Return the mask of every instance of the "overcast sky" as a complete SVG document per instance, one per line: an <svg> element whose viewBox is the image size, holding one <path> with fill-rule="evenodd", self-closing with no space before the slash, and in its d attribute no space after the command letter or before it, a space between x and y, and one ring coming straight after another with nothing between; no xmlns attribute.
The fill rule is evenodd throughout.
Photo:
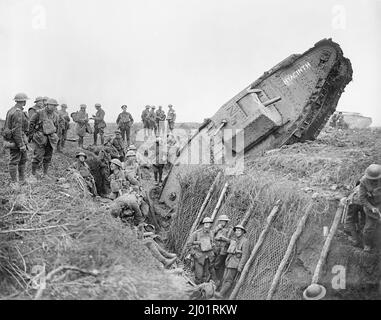
<svg viewBox="0 0 381 320"><path fill-rule="evenodd" d="M135 119L140 120L141 109L147 104L162 105L174 104L179 121L191 121L202 122L204 118L212 116L221 105L273 66L293 53L303 53L321 39L331 37L340 44L346 57L350 58L354 69L353 80L346 88L339 102L338 110L359 112L373 118L374 124L381 126L380 80L381 62L381 0L349 1L337 1L269 0L263 1L241 0L57 0L0 0L0 117L4 118L6 112L13 104L12 99L17 92L26 92L32 99L39 95L46 95L58 99L59 103L67 103L71 112L77 110L82 102L87 104L91 116L96 102L102 103L106 113L106 121L115 121L122 104L127 104Z"/></svg>

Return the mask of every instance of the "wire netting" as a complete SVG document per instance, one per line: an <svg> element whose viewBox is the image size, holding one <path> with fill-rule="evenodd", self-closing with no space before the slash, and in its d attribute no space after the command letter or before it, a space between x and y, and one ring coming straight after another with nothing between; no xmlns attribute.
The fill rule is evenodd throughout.
<svg viewBox="0 0 381 320"><path fill-rule="evenodd" d="M217 217L222 214L226 214L231 218L230 227L242 222L250 207L250 215L246 225L247 236L250 242L250 253L265 226L267 218L277 201L282 200L279 210L267 234L263 243L251 265L248 273L243 284L239 289L236 299L253 300L266 299L277 270L285 254L291 238L297 227L299 221L308 210L309 216L302 234L295 247L277 286L272 299L301 299L302 288L307 286L311 280L312 274L306 269L313 270L317 262L320 251L323 245L324 237L320 226L325 225L329 226L331 221L321 221L329 209L326 202L320 202L300 193L297 188L290 187L289 181L283 181L265 179L258 174L252 174L229 179L229 187L222 206L218 213ZM177 238L177 248L181 249L187 237L195 215L200 207L213 180L209 179L207 186L202 193L198 184L182 192L182 201L180 215L185 214L188 218L183 217L175 222L179 225L173 225ZM302 268L303 272L295 273L295 262L302 251L311 253L311 257L307 257L309 265ZM213 210L225 181L221 180L218 187L203 215L208 217ZM204 180L206 172L202 173ZM193 173L192 179L197 179ZM177 229L180 224L181 228Z"/></svg>
<svg viewBox="0 0 381 320"><path fill-rule="evenodd" d="M173 218L168 235L168 247L175 252L180 253L185 243L198 212L201 207L214 180L218 173L218 169L214 167L202 167L196 172L192 171L191 173L179 177L181 189L181 193L178 206L177 214ZM211 213L218 200L219 190L213 193L204 212L204 216ZM222 181L218 184L216 189L221 189Z"/></svg>

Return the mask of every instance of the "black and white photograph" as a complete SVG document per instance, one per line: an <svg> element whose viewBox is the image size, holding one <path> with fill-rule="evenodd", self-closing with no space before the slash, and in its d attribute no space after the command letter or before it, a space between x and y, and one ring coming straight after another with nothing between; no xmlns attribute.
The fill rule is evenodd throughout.
<svg viewBox="0 0 381 320"><path fill-rule="evenodd" d="M136 302L137 318L193 318L229 316L242 319L244 305L261 300L381 300L381 0L324 0L320 1L282 0L0 0L0 301L23 300L123 300L123 309Z"/></svg>

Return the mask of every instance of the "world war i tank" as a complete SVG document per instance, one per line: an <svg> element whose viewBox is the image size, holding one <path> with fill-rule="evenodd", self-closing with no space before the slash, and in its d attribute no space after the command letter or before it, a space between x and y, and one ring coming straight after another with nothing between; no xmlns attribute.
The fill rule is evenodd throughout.
<svg viewBox="0 0 381 320"><path fill-rule="evenodd" d="M293 54L275 66L223 105L210 119L206 119L197 131L180 150L164 183L160 199L170 205L175 205L181 192L179 178L183 174L191 171L204 164L219 164L232 169L230 173L242 173L244 168L236 163L244 164L243 159L248 157L253 158L267 150L278 148L284 145L315 139L335 111L340 97L346 86L352 79L352 67L349 59L345 58L339 45L330 39L323 39L303 54Z"/></svg>

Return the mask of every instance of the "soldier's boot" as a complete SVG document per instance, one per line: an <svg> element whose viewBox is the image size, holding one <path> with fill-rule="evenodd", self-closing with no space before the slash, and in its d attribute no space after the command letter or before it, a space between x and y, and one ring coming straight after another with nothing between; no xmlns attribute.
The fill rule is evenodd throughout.
<svg viewBox="0 0 381 320"><path fill-rule="evenodd" d="M219 298L224 297L225 297L225 296L229 290L231 286L231 282L229 282L225 281L222 285L221 289L217 294L216 296Z"/></svg>
<svg viewBox="0 0 381 320"><path fill-rule="evenodd" d="M100 136L101 142L102 147L104 144L104 136L103 134Z"/></svg>
<svg viewBox="0 0 381 320"><path fill-rule="evenodd" d="M15 166L9 166L9 171L11 179L10 188L13 190L17 190L19 187L19 185L17 181L17 167Z"/></svg>
<svg viewBox="0 0 381 320"><path fill-rule="evenodd" d="M171 259L166 259L166 263L163 265L167 268L168 268L176 261L177 257L175 257Z"/></svg>
<svg viewBox="0 0 381 320"><path fill-rule="evenodd" d="M158 249L163 256L170 259L177 258L177 255L173 253L171 253L167 251L163 248L159 246L158 245Z"/></svg>
<svg viewBox="0 0 381 320"><path fill-rule="evenodd" d="M10 165L9 168L9 172L12 184L13 183L17 183L17 167L13 165Z"/></svg>
<svg viewBox="0 0 381 320"><path fill-rule="evenodd" d="M35 183L37 182L39 177L37 173L38 165L37 165L34 163L32 163L32 177L28 180L30 180L30 183Z"/></svg>
<svg viewBox="0 0 381 320"><path fill-rule="evenodd" d="M354 246L358 246L360 245L360 241L358 233L355 231L351 231L350 235L349 235L348 239Z"/></svg>
<svg viewBox="0 0 381 320"><path fill-rule="evenodd" d="M50 179L54 178L52 177L48 174L49 169L48 171L49 167L49 163L43 163L43 177L46 179Z"/></svg>
<svg viewBox="0 0 381 320"><path fill-rule="evenodd" d="M94 142L93 145L96 146L97 144L97 133L94 132L93 137Z"/></svg>
<svg viewBox="0 0 381 320"><path fill-rule="evenodd" d="M24 183L25 181L25 165L19 165L18 167L19 181L20 183Z"/></svg>
<svg viewBox="0 0 381 320"><path fill-rule="evenodd" d="M165 258L159 251L156 245L151 245L150 248L150 250L153 256L164 265L165 268L167 268L171 266L176 260L176 258L168 259Z"/></svg>

